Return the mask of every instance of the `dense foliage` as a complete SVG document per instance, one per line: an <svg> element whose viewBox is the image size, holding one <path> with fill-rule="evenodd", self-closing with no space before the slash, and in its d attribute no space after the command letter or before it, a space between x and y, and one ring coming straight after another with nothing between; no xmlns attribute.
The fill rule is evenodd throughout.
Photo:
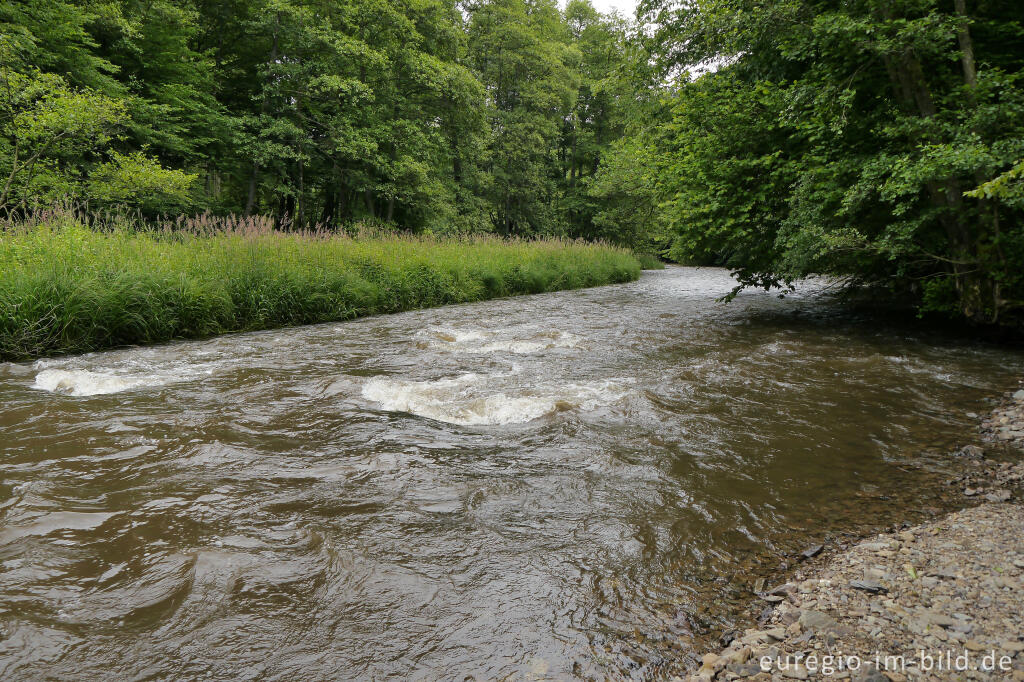
<svg viewBox="0 0 1024 682"><path fill-rule="evenodd" d="M630 281L639 275L640 265L628 251L610 246L555 240L503 240L492 237L438 238L275 231L271 220L258 218L217 220L206 217L178 221L166 229L142 231L123 220L86 227L74 216L57 214L0 232L0 361L224 333L348 319L359 316L507 296Z"/></svg>
<svg viewBox="0 0 1024 682"><path fill-rule="evenodd" d="M594 221L615 199L591 196L590 182L612 142L620 136L624 109L632 99L621 78L631 27L625 19L598 14L587 0L573 0L562 12L553 0L326 0L10 0L0 5L0 213L8 215L67 199L85 202L89 208L129 207L149 217L178 213L265 214L298 226L338 226L354 220L391 222L406 230L451 233L493 231L508 235L556 235L621 239Z"/></svg>
<svg viewBox="0 0 1024 682"><path fill-rule="evenodd" d="M600 239L687 262L727 265L745 286L783 287L814 273L887 292L891 299L981 323L1024 328L1024 6L1017 0L642 0L637 21L599 13L585 0L475 0L10 0L0 3L0 216L15 216L64 198L86 203L87 208L128 207L147 217L199 213L273 216L278 225L339 227L354 221L388 223L412 232L547 235Z"/></svg>
<svg viewBox="0 0 1024 682"><path fill-rule="evenodd" d="M943 311L978 322L1021 326L1024 316L1024 61L1024 6L1017 0L694 0L679 5L655 1L644 7L658 28L649 44L663 75L675 74L674 86L663 94L660 120L645 133L659 151L651 164L660 181L654 192L677 236L673 248L677 257L721 262L737 270L744 285L781 287L809 274L822 273L882 287L926 310Z"/></svg>

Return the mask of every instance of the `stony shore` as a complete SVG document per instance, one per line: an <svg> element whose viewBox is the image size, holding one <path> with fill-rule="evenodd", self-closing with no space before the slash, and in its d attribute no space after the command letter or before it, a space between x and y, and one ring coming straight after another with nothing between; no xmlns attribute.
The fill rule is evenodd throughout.
<svg viewBox="0 0 1024 682"><path fill-rule="evenodd" d="M989 417L982 422L981 429L984 436L989 440L1007 442L1019 445L1024 444L1024 389L1020 389L1006 396L1000 407L996 408Z"/></svg>
<svg viewBox="0 0 1024 682"><path fill-rule="evenodd" d="M966 505L980 504L923 524L863 540L761 592L758 597L770 606L757 626L738 634L726 647L706 653L690 681L741 680L844 679L875 682L910 680L1024 680L1024 507L1020 503L1024 466L1018 455L1011 461L990 461L982 447L967 446L952 454L963 460L962 473L948 482L962 491ZM983 437L1002 446L1024 446L1024 390L1011 394L982 424Z"/></svg>

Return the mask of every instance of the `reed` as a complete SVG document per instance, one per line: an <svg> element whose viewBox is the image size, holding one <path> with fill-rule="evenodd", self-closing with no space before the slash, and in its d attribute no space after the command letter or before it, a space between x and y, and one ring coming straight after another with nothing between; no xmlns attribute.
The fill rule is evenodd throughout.
<svg viewBox="0 0 1024 682"><path fill-rule="evenodd" d="M0 360L25 360L42 356L270 328L349 319L362 316L500 297L631 281L639 276L640 264L628 251L606 245L556 240L503 240L491 237L447 239L381 234L341 235L320 230L283 233L267 219L198 217L147 227L122 216L84 218L69 212L55 211L0 225Z"/></svg>

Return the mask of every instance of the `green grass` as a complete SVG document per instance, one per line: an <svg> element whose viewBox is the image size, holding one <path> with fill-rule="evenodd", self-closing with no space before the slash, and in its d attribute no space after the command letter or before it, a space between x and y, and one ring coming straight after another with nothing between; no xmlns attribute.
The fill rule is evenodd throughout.
<svg viewBox="0 0 1024 682"><path fill-rule="evenodd" d="M218 334L349 319L361 316L501 297L630 281L639 277L640 265L629 251L604 245L553 240L508 241L491 238L448 240L395 236L353 237L239 228L141 231L116 227L91 230L76 219L55 217L20 225L0 227L0 360L17 360L183 338L203 338Z"/></svg>
<svg viewBox="0 0 1024 682"><path fill-rule="evenodd" d="M639 262L642 269L645 270L663 270L666 266L657 256L649 253L636 253L635 256Z"/></svg>

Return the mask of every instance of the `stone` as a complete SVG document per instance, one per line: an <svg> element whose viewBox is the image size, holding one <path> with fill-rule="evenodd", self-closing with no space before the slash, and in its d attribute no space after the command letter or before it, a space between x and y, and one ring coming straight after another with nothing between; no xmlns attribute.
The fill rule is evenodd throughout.
<svg viewBox="0 0 1024 682"><path fill-rule="evenodd" d="M725 670L734 674L741 678L750 677L757 675L761 672L760 666L752 663L733 663L727 666Z"/></svg>
<svg viewBox="0 0 1024 682"><path fill-rule="evenodd" d="M808 548L801 552L801 557L805 559L809 559L814 557L821 553L823 549L823 544L819 544Z"/></svg>
<svg viewBox="0 0 1024 682"><path fill-rule="evenodd" d="M871 671L875 648L903 656L911 663L915 651L968 651L974 661L994 650L997 656L1009 656L1024 680L1024 614L1019 607L1024 585L1024 507L979 499L983 504L940 517L940 509L926 510L937 518L912 528L905 525L858 543L835 539L836 553L825 562L795 568L789 583L770 590L768 595L788 598L765 610L759 628L747 630L743 642L734 642L711 671L710 680L749 682L786 682L791 679L820 678L805 666L785 672L777 664L769 674L757 669L763 655L784 660L836 652L859 655L866 664L860 671L847 671L851 680L936 682L951 676L921 671L912 665L902 670ZM1024 478L1024 464L980 463L965 457L958 466L967 472L956 478L950 492L970 488L978 497L1016 488ZM1012 672L996 677L970 670L962 679L1012 679ZM745 646L755 650L747 661L737 650ZM1013 416L1014 422L1024 425L1024 417ZM767 605L762 601L753 612Z"/></svg>
<svg viewBox="0 0 1024 682"><path fill-rule="evenodd" d="M975 445L967 445L954 452L955 456L973 460L982 460L985 456L984 450L980 447Z"/></svg>
<svg viewBox="0 0 1024 682"><path fill-rule="evenodd" d="M988 501L995 502L1003 502L1008 501L1011 497L1010 491L1003 489L999 489L986 494L985 497Z"/></svg>
<svg viewBox="0 0 1024 682"><path fill-rule="evenodd" d="M819 611L811 610L806 610L801 613L798 621L803 629L820 631L829 630L835 628L836 624L835 620L826 614Z"/></svg>
<svg viewBox="0 0 1024 682"><path fill-rule="evenodd" d="M888 588L880 583L872 580L852 580L849 584L852 588L868 592L874 594L881 594L888 593Z"/></svg>
<svg viewBox="0 0 1024 682"><path fill-rule="evenodd" d="M907 629L911 632L918 635L923 636L930 635L935 628L924 618L913 618L906 622Z"/></svg>
<svg viewBox="0 0 1024 682"><path fill-rule="evenodd" d="M1022 389L1017 391L1012 394L1013 399L1018 402L1024 402L1024 389Z"/></svg>
<svg viewBox="0 0 1024 682"><path fill-rule="evenodd" d="M721 657L717 654L713 653L706 653L702 658L702 663L704 668L712 669Z"/></svg>
<svg viewBox="0 0 1024 682"><path fill-rule="evenodd" d="M949 566L942 566L931 570L930 574L939 578L954 579L960 577L957 571Z"/></svg>
<svg viewBox="0 0 1024 682"><path fill-rule="evenodd" d="M745 645L757 645L767 643L769 639L765 632L756 630L748 630L739 641Z"/></svg>
<svg viewBox="0 0 1024 682"><path fill-rule="evenodd" d="M877 552L889 549L889 544L886 542L864 542L859 546L864 550L872 552Z"/></svg>
<svg viewBox="0 0 1024 682"><path fill-rule="evenodd" d="M921 616L929 623L943 627L949 627L957 624L957 620L940 612L930 611L932 612L926 612Z"/></svg>
<svg viewBox="0 0 1024 682"><path fill-rule="evenodd" d="M779 596L786 596L797 591L797 586L792 583L785 583L774 588L769 591L769 594Z"/></svg>

